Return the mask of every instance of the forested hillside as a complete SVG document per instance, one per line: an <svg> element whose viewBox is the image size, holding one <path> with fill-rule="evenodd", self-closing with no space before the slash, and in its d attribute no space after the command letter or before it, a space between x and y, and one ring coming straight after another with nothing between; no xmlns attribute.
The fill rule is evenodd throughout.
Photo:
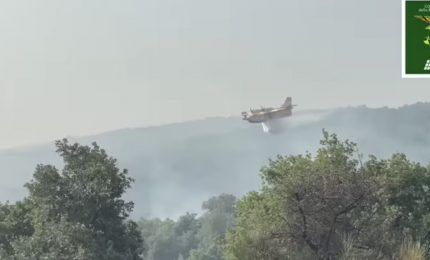
<svg viewBox="0 0 430 260"><path fill-rule="evenodd" d="M336 109L329 111L311 111L307 113L299 113L288 120L288 127L285 133L274 135L264 134L260 125L252 125L237 118L210 118L196 121L153 127L118 130L93 136L68 138L86 145L94 140L119 161L121 166L130 170L130 174L136 181L132 190L128 191L127 198L133 200L136 205L133 217L177 217L185 212L201 212L200 204L210 197L225 193L229 193L240 196L249 191L260 188L259 169L277 154L296 154L317 150L322 128L338 134L339 138L349 138L357 142L359 151L365 154L371 153L384 158L398 151L404 152L409 158L427 164L430 157L430 135L430 103L419 103L395 109L389 108L372 108L360 107ZM3 201L21 199L27 192L21 185L31 178L35 165L39 163L51 163L58 166L62 163L55 155L52 143L30 147L0 151L0 176L2 180L0 187L0 195Z"/></svg>
<svg viewBox="0 0 430 260"><path fill-rule="evenodd" d="M430 244L430 167L415 161L403 153L395 152L386 159L371 154L363 155L354 141L339 138L337 134L323 130L316 151L274 156L261 166L261 170L251 174L261 181L261 187L249 190L245 195L239 197L225 193L206 199L201 205L202 213L198 214L182 209L179 219L140 218L137 222L129 219L135 203L122 197L127 192L136 189L127 169L120 169L118 160L94 143L89 146L71 143L66 139L55 142L57 156L62 162L60 168L47 164L36 164L33 176L23 185L29 194L15 203L0 202L0 259L47 259L202 260L254 260L317 259L321 260L344 259L376 259L421 260L428 259Z"/></svg>

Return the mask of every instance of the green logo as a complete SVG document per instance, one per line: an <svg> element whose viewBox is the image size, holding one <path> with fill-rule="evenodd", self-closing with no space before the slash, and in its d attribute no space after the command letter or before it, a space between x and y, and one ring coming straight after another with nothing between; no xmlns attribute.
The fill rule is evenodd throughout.
<svg viewBox="0 0 430 260"><path fill-rule="evenodd" d="M410 0L412 1L405 0L404 4L403 13L404 17L403 22L403 46L404 50L403 65L403 76L411 76L418 77L422 75L426 77L430 77L430 1L426 1Z"/></svg>
<svg viewBox="0 0 430 260"><path fill-rule="evenodd" d="M422 21L427 24L430 24L430 16L422 16L416 15L415 18L420 19L418 20ZM430 45L430 36L426 36L425 41L424 39L424 44L426 45ZM430 25L428 25L423 29L430 30Z"/></svg>

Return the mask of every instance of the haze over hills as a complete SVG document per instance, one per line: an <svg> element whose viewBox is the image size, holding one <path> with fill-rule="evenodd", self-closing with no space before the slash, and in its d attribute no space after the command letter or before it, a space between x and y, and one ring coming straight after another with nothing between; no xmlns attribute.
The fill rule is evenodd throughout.
<svg viewBox="0 0 430 260"><path fill-rule="evenodd" d="M314 151L318 148L322 128L358 143L361 152L365 154L371 153L385 158L395 152L404 152L412 159L428 164L430 156L430 103L418 103L398 108L379 108L355 107L321 111L302 112L287 120L287 131L281 134L272 135L263 133L260 124L250 124L237 117L224 118L220 117L154 127L126 129L91 136L71 138L69 140L87 144L95 141L112 156L117 158L120 167L128 169L130 174L136 181L127 196L135 202L134 217L176 217L187 211L199 213L201 202L212 196L225 192L240 196L247 192L258 188L260 184L259 169L267 163L268 159L279 154L294 154ZM27 193L22 184L30 180L36 165L40 163L61 166L61 162L55 153L55 146L52 143L28 147L0 151L0 175L3 181L0 185L0 195L1 201L21 199Z"/></svg>
<svg viewBox="0 0 430 260"><path fill-rule="evenodd" d="M430 99L428 82L420 80L401 80L401 5L399 1L388 0L340 1L280 1L238 0L201 1L197 0L97 1L74 0L70 1L41 1L29 3L21 1L1 1L0 20L3 27L2 41L8 43L0 46L2 81L0 92L0 145L5 147L50 140L67 134L80 135L133 126L156 125L174 121L187 121L210 116L227 116L251 105L278 105L288 94L303 108L326 108L365 104L371 107L380 106L382 96L384 105L395 106Z"/></svg>

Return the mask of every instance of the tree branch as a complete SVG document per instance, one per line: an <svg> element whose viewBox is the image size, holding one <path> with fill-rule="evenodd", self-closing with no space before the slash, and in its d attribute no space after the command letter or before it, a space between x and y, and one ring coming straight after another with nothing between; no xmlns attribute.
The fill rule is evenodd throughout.
<svg viewBox="0 0 430 260"><path fill-rule="evenodd" d="M298 208L302 218L303 225L302 236L304 240L312 250L316 253L318 253L318 246L314 243L312 241L308 236L307 231L307 219L303 209L302 208L300 204L301 199L300 198L298 193L295 193L295 197L297 202L298 202Z"/></svg>

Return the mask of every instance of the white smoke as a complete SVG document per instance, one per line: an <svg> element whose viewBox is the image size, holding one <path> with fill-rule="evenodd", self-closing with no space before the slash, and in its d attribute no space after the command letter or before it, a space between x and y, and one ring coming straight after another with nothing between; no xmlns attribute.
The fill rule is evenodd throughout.
<svg viewBox="0 0 430 260"><path fill-rule="evenodd" d="M329 111L323 111L317 110L319 111L300 111L296 113L289 117L282 118L269 120L262 123L262 128L265 133L275 134L282 133L288 130L289 127L294 127L305 124L316 122L321 120L331 112Z"/></svg>

